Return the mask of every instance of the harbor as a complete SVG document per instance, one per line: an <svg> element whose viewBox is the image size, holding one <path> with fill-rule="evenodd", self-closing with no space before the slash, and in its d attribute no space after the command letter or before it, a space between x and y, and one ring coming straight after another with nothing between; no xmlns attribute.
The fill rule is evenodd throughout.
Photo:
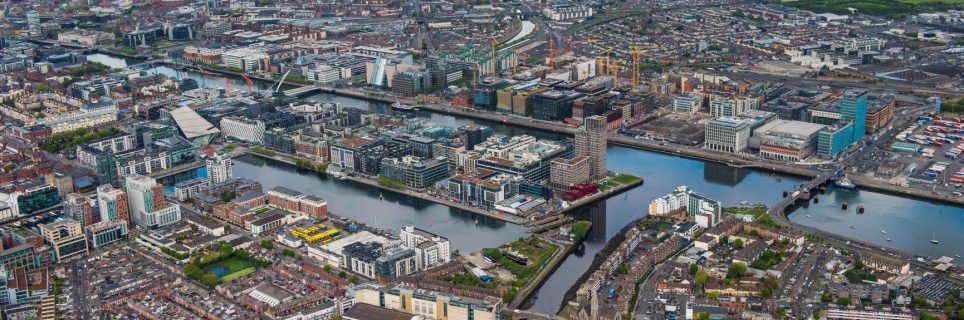
<svg viewBox="0 0 964 320"><path fill-rule="evenodd" d="M637 140L630 137L611 137L608 155L610 170L629 173L646 178L645 184L629 189L626 193L575 208L566 214L580 220L593 221L593 228L583 245L568 255L525 304L531 311L553 314L562 306L565 293L588 268L594 257L619 230L636 219L646 216L645 203L670 191L678 185L687 185L723 202L724 206L735 206L742 202L770 204L781 198L778 190L794 190L812 171L770 162L762 164L727 155L713 154L698 149L664 145L650 140ZM333 210L345 216L377 227L389 229L417 222L431 231L452 238L453 247L468 252L500 245L506 239L514 239L524 234L524 227L412 197L380 191L376 187L345 183L310 172L300 172L292 166L242 156L235 166L239 176L258 178L269 188L274 185L296 185L304 192L318 195L330 200ZM523 118L492 115L458 110L450 107L426 105L420 107L421 111L396 111L387 103L360 99L364 94L345 95L321 92L304 98L324 102L333 102L378 113L406 112L440 125L455 126L476 123L492 127L496 132L509 135L529 134L539 138L560 140L569 138L572 129L558 124L537 123ZM920 232L959 235L964 228L961 223L927 224L936 217L960 217L964 210L960 207L907 197L902 188L881 186L891 193L881 193L856 189L849 201L852 205L865 204L867 213L859 218L883 220L873 215L885 209L858 200L868 195L867 200L880 204L898 201L902 203L901 212L920 224ZM892 227L874 228L857 232L828 213L807 212L805 207L793 209L789 217L795 222L866 241L890 243L880 239L880 229L898 230ZM933 245L921 246L906 245L892 233L893 247L923 255L935 254ZM840 202L830 201L839 190L831 189L821 197L820 203L839 212ZM944 252L960 254L963 241L942 240L940 246L949 248ZM805 220L807 213L816 218L827 217L825 222L808 224ZM853 179L853 183L861 187L874 185L859 179ZM384 200L370 195L385 193ZM158 65L159 70L173 69Z"/></svg>

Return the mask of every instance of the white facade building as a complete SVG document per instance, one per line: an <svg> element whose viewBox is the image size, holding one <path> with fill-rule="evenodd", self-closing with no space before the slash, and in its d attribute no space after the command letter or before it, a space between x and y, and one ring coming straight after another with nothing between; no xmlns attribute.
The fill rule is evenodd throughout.
<svg viewBox="0 0 964 320"><path fill-rule="evenodd" d="M180 206L167 203L163 193L163 186L157 183L155 179L146 176L136 175L131 175L126 178L125 183L128 195L129 214L130 214L134 223L144 228L161 227L171 224L180 220L181 218Z"/></svg>
<svg viewBox="0 0 964 320"><path fill-rule="evenodd" d="M450 247L449 240L445 238L411 226L406 226L401 229L399 237L403 245L414 250L416 255L417 270L422 270L448 263L451 259Z"/></svg>
<svg viewBox="0 0 964 320"><path fill-rule="evenodd" d="M221 129L221 133L226 137L249 142L263 143L265 131L265 127L264 123L260 121L237 117L226 117L220 121Z"/></svg>
<svg viewBox="0 0 964 320"><path fill-rule="evenodd" d="M209 184L215 184L220 183L229 179L233 176L232 169L233 162L231 158L216 154L206 160L206 165L208 174Z"/></svg>

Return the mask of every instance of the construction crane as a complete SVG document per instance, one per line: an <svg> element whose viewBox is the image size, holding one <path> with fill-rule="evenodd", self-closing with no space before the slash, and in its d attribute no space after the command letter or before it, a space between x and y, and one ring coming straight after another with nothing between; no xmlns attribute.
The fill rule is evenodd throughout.
<svg viewBox="0 0 964 320"><path fill-rule="evenodd" d="M241 77L246 81L247 85L248 93L251 94L252 92L252 90L253 80L248 77L244 74L241 74Z"/></svg>
<svg viewBox="0 0 964 320"><path fill-rule="evenodd" d="M643 53L642 50L656 47L652 45L638 45L636 46L630 46L633 63L633 87L639 86L640 78L639 80L640 66L640 61Z"/></svg>
<svg viewBox="0 0 964 320"><path fill-rule="evenodd" d="M226 77L222 78L224 79L226 85L225 96L230 96L231 94L231 80Z"/></svg>
<svg viewBox="0 0 964 320"><path fill-rule="evenodd" d="M522 66L524 70L526 67L526 61L529 55L520 49L515 49L515 51L518 55L522 57ZM518 73L516 68L519 64L515 62L513 70L513 74L517 74Z"/></svg>
<svg viewBox="0 0 964 320"><path fill-rule="evenodd" d="M492 65L493 75L497 75L499 74L496 62L497 47L499 43L496 37L492 36L494 37L491 37L491 44L492 56L491 61Z"/></svg>
<svg viewBox="0 0 964 320"><path fill-rule="evenodd" d="M610 69L611 59L610 57L613 51L613 49L611 48L608 48L600 50L600 54L605 57L601 66L599 66L602 71L601 74L606 74L608 69ZM598 58L596 59L602 59L602 57Z"/></svg>
<svg viewBox="0 0 964 320"><path fill-rule="evenodd" d="M549 55L549 65L550 71L554 71L555 63L555 50L553 44L554 43L552 38L550 36L549 43L549 49L548 47Z"/></svg>
<svg viewBox="0 0 964 320"><path fill-rule="evenodd" d="M609 71L613 78L613 87L614 89L618 87L618 83L619 71L620 66L625 64L626 61L619 59L613 59L608 62Z"/></svg>

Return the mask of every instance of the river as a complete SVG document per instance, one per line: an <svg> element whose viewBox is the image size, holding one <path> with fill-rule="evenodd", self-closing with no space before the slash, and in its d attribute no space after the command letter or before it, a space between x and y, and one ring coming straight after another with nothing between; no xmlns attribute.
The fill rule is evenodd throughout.
<svg viewBox="0 0 964 320"><path fill-rule="evenodd" d="M811 202L791 209L789 217L793 222L877 244L881 246L894 248L920 255L933 257L946 256L953 257L964 253L964 208L933 202L894 196L889 194L866 190L851 190L839 189L829 186L827 194L819 195L819 203ZM857 214L857 208L861 205L865 207L865 214ZM847 210L842 209L842 202L847 202L849 206ZM931 239L939 240L938 244L929 243Z"/></svg>
<svg viewBox="0 0 964 320"><path fill-rule="evenodd" d="M576 218L590 220L594 223L584 249L569 256L547 280L530 301L532 312L555 313L563 303L563 295L588 268L594 256L615 233L632 221L645 216L648 203L682 185L721 201L728 207L744 202L774 204L784 189L792 189L801 182L800 178L744 169L634 149L613 146L608 149L610 170L643 176L645 183L622 194L578 210ZM498 245L524 235L522 227L487 218L425 201L381 191L375 188L326 178L315 173L298 170L292 166L251 157L244 157L235 162L235 175L259 180L268 188L280 184L325 198L334 213L387 229L397 229L405 225L413 224L449 238L454 248L467 252ZM964 244L964 208L869 191L847 191L831 189L821 196L821 203L794 209L789 218L795 222L859 239L924 255L960 255ZM546 139L566 139L566 135L506 125L501 123L475 120L418 111L416 116L425 118L434 123L454 127L474 123L490 126L498 133L512 135L529 134ZM316 94L305 99L332 102L379 113L394 112L388 105L328 94ZM124 60L102 55L93 55L88 58L117 68ZM839 202L848 201L853 209L844 213L839 210ZM859 204L865 204L867 214L857 216L853 210ZM171 67L158 66L158 73L177 74ZM180 72L181 77L200 78L200 74ZM934 235L941 243L935 246L927 242ZM894 242L888 242L880 230L886 230ZM238 79L232 86L245 84ZM219 87L208 82L207 87ZM384 195L383 201L376 194Z"/></svg>

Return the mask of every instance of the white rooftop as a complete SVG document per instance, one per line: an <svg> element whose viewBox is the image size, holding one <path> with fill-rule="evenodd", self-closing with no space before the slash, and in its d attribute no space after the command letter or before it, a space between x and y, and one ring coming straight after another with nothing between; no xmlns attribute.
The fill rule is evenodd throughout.
<svg viewBox="0 0 964 320"><path fill-rule="evenodd" d="M221 132L219 129L203 118L199 114L189 107L186 106L173 110L170 114L180 129L184 134L186 138L190 139L202 136L216 134Z"/></svg>

